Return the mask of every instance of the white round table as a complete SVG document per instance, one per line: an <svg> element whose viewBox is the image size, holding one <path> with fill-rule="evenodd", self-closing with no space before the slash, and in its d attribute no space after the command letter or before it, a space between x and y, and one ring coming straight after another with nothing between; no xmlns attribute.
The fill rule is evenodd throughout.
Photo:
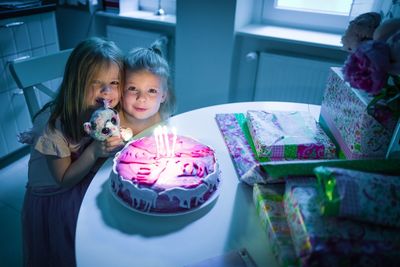
<svg viewBox="0 0 400 267"><path fill-rule="evenodd" d="M315 105L280 102L246 102L219 105L203 108L180 114L169 119L167 123L177 128L178 134L192 137L214 148L219 162L222 175L222 183L218 198L210 204L192 213L183 215L158 217L137 213L121 205L111 194L109 187L109 177L112 166L112 159L108 159L100 169L91 183L84 198L79 214L76 232L76 254L78 267L138 266L142 267L151 266L184 266L194 264L213 257L244 248L248 251L251 257L258 266L278 266L271 249L266 232L262 227L252 199L252 187L240 182L236 173L227 148L215 120L215 115L219 113L244 113L248 110L286 110L309 111L318 119L320 107Z"/></svg>

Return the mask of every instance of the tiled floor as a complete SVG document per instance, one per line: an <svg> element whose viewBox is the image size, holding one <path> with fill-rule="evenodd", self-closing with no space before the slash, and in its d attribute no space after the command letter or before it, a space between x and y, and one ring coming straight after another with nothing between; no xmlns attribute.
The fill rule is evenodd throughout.
<svg viewBox="0 0 400 267"><path fill-rule="evenodd" d="M0 267L22 266L21 228L20 213L22 206L25 187L27 180L27 174L29 155L27 155L0 169L0 248Z"/></svg>

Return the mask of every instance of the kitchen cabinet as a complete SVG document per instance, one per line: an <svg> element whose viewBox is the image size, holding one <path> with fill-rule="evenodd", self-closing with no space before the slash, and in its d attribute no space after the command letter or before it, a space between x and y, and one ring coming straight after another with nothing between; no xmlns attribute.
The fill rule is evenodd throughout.
<svg viewBox="0 0 400 267"><path fill-rule="evenodd" d="M40 56L59 51L59 46L55 15L54 11L10 18L0 20L0 159L22 148L24 145L17 142L17 134L22 131L30 128L32 125L27 107L22 90L18 88L10 73L9 66L10 62L36 56ZM43 106L49 99L41 94L37 94L39 102ZM58 86L57 81L51 81L50 86L55 91ZM41 70L32 70L32 76L36 72Z"/></svg>

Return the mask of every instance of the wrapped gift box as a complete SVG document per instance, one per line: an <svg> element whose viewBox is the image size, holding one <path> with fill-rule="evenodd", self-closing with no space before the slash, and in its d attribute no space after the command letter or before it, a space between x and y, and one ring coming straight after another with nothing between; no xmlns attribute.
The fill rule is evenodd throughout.
<svg viewBox="0 0 400 267"><path fill-rule="evenodd" d="M315 120L310 113L306 112L292 111L273 111L273 112L258 110L247 112L247 123L257 154L259 158L265 158L273 160L292 159L329 159L336 158L336 148L334 144Z"/></svg>
<svg viewBox="0 0 400 267"><path fill-rule="evenodd" d="M290 267L288 266L299 266L299 261L295 253L289 227L285 216L283 200L285 188L285 184L281 183L282 184L271 184L265 185L255 184L253 187L253 198L259 218L261 219L261 223L267 234L274 254L280 266Z"/></svg>
<svg viewBox="0 0 400 267"><path fill-rule="evenodd" d="M346 158L350 159L371 158L383 158L387 151L393 132L388 130L373 117L368 114L366 110L367 106L371 99L364 91L352 88L348 83L343 80L343 75L340 68L334 67L331 68L321 107L320 122L325 131L329 131L340 147Z"/></svg>
<svg viewBox="0 0 400 267"><path fill-rule="evenodd" d="M246 119L243 113L230 113L226 114L217 114L215 119L217 123L228 149L230 155L239 178L239 180L251 185L265 182L266 177L260 166L260 159L254 154L251 141L246 135L250 135L247 132Z"/></svg>
<svg viewBox="0 0 400 267"><path fill-rule="evenodd" d="M300 180L292 179L287 182L284 201L287 218L296 254L300 259L302 266L400 266L400 233L397 228L387 228L375 225L331 217L321 216L319 203L318 186L315 179Z"/></svg>
<svg viewBox="0 0 400 267"><path fill-rule="evenodd" d="M322 214L330 216L335 216L353 219L386 226L400 227L400 176L392 176L366 172L362 172L348 169L323 167L317 167L314 171L317 177L321 194Z"/></svg>
<svg viewBox="0 0 400 267"><path fill-rule="evenodd" d="M276 158L268 158L258 157L252 138L247 125L248 125L246 115L242 113L225 113L223 114L216 114L215 118L218 126L226 144L227 148L240 181L244 182L250 185L257 183L280 182L284 181L286 177L276 176L277 175L269 176L263 165L263 163L273 160L280 160ZM335 147L331 141L330 144L330 154L334 156Z"/></svg>

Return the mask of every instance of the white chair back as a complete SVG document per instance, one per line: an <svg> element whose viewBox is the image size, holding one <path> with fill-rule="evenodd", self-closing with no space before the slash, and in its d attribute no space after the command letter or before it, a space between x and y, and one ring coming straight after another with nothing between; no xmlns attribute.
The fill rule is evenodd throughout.
<svg viewBox="0 0 400 267"><path fill-rule="evenodd" d="M44 83L63 76L65 65L72 51L72 48L43 56L34 57L15 61L10 63L10 71L18 87L23 90L25 98L31 118L41 109L37 96L36 91L39 91L52 98L55 98L55 92L43 84Z"/></svg>

